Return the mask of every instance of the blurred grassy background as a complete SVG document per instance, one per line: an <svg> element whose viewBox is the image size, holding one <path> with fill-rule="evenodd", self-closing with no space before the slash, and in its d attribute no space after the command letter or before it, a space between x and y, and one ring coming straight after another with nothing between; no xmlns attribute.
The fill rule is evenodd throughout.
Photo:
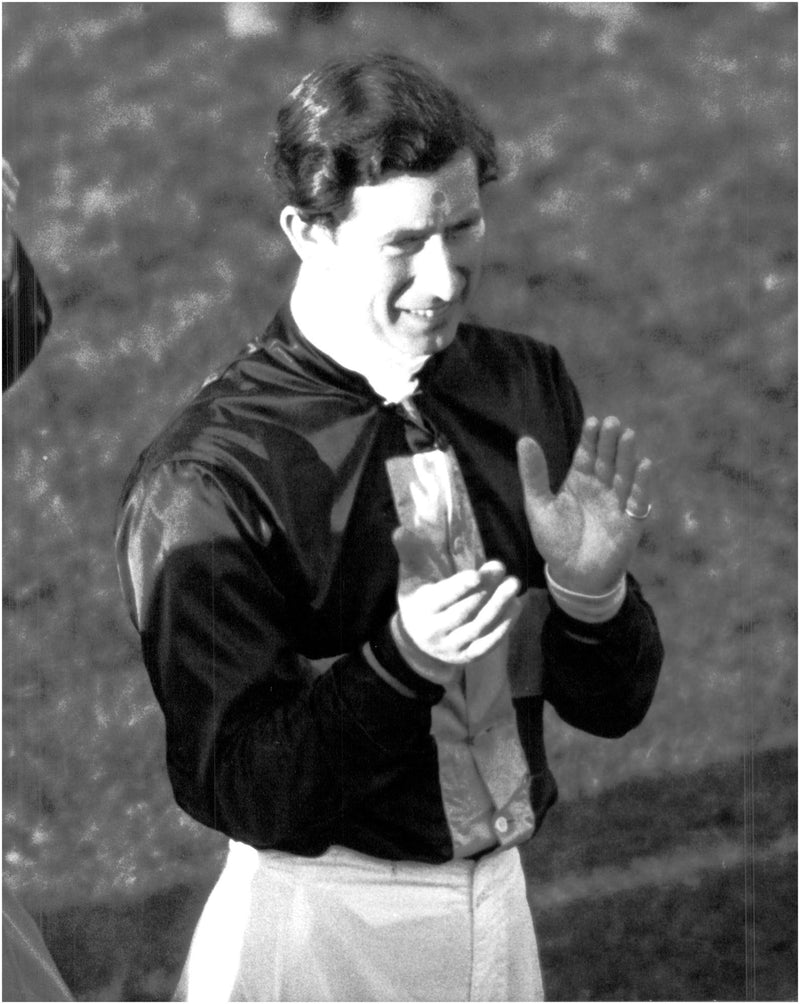
<svg viewBox="0 0 800 1004"><path fill-rule="evenodd" d="M476 315L558 344L591 412L618 414L641 432L657 465L659 500L634 568L658 614L668 651L662 684L645 724L613 744L579 734L551 719L548 737L564 800L527 854L549 996L555 1000L796 999L796 340L796 4L267 4L248 16L245 4L3 3L3 149L22 182L17 224L52 300L55 324L39 360L3 401L4 874L40 919L67 979L82 999L167 999L195 916L219 866L224 840L189 821L174 805L164 771L163 728L117 588L112 535L115 498L137 454L209 372L264 326L286 293L295 266L278 231L262 160L278 103L300 75L336 52L391 47L428 63L473 99L498 134L506 178L488 194L491 234Z"/></svg>

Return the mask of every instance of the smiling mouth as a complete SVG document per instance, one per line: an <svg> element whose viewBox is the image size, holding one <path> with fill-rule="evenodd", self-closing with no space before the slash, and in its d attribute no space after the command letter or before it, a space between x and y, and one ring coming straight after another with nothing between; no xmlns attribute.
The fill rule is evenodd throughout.
<svg viewBox="0 0 800 1004"><path fill-rule="evenodd" d="M445 316L448 312L455 304L452 302L429 308L399 308L402 313L425 320L438 320Z"/></svg>

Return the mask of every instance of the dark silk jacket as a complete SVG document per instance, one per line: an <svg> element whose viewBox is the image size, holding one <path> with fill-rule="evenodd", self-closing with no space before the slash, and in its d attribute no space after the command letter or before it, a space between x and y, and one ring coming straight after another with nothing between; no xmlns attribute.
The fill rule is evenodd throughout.
<svg viewBox="0 0 800 1004"><path fill-rule="evenodd" d="M18 379L37 355L50 328L52 316L48 301L28 256L19 240L15 240L14 265L11 281L3 281L2 329L3 343L2 388L4 392Z"/></svg>
<svg viewBox="0 0 800 1004"><path fill-rule="evenodd" d="M516 463L515 442L529 432L544 449L554 489L567 473L583 424L580 401L556 350L527 337L463 323L453 344L425 363L414 399L423 422L415 425L402 407L383 403L363 377L340 366L301 337L285 307L259 339L205 386L140 457L122 493L116 543L122 588L141 639L144 661L166 721L167 767L177 801L194 819L254 846L316 856L334 843L387 859L446 861L454 856L438 779L436 746L430 734L431 710L444 691L418 677L401 659L385 627L395 609L398 566L390 535L399 523L384 464L388 458L448 442L457 457L488 558L500 559L527 589L545 596L543 564L529 533ZM531 772L530 801L538 828L557 792L545 755L541 712L546 699L569 724L601 736L620 736L640 722L651 702L663 655L655 617L630 575L626 601L614 619L596 626L576 622L549 603L544 619L530 628L543 669L541 687L512 686L518 732ZM360 648L368 640L389 672L416 695L401 694L371 669Z"/></svg>

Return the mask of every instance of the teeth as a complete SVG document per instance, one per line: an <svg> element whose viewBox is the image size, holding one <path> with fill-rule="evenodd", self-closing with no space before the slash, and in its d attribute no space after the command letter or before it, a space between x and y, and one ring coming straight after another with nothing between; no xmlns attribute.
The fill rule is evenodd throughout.
<svg viewBox="0 0 800 1004"><path fill-rule="evenodd" d="M433 309L409 309L407 312L415 316L421 317L429 319L435 317L437 314L437 310Z"/></svg>

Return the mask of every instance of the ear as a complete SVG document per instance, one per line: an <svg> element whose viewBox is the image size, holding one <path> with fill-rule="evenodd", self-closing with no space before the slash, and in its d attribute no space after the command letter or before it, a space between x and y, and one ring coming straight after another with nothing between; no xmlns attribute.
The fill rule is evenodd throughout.
<svg viewBox="0 0 800 1004"><path fill-rule="evenodd" d="M285 206L281 212L280 217L280 225L302 262L318 260L331 244L332 236L328 228L318 222L304 220L295 206Z"/></svg>

